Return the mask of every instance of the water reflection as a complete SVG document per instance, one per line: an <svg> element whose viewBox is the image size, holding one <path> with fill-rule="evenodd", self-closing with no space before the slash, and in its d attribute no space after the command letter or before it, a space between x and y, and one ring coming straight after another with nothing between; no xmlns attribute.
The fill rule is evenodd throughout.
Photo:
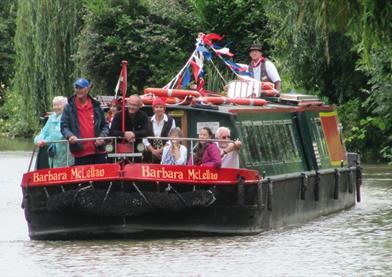
<svg viewBox="0 0 392 277"><path fill-rule="evenodd" d="M252 236L245 236L148 240L37 241L29 241L27 234L27 229L20 206L21 195L19 186L21 175L28 165L29 153L0 153L0 219L2 223L0 230L0 253L5 253L0 261L1 275L30 276L130 276L138 275L159 276L173 275L178 276L294 276L315 276L319 275L342 276L357 276L392 275L392 270L389 264L392 254L392 183L389 179L392 175L391 168L368 167L365 176L365 184L362 188L362 202L352 209L318 219L300 226L292 226ZM381 174L384 170L388 174Z"/></svg>
<svg viewBox="0 0 392 277"><path fill-rule="evenodd" d="M15 138L1 137L0 135L0 151L32 151L33 149L33 140L30 138Z"/></svg>

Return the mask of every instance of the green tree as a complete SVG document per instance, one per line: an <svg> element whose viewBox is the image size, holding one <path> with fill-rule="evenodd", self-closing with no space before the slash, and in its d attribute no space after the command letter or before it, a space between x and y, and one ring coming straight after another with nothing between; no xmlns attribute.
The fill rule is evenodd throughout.
<svg viewBox="0 0 392 277"><path fill-rule="evenodd" d="M392 5L390 1L377 0L373 1L361 0L352 0L334 1L320 0L310 1L298 0L279 2L268 0L268 6L267 13L274 31L272 41L277 47L276 53L283 67L283 74L290 79L290 82L307 90L328 97L332 103L338 103L349 110L341 109L349 149L370 153L368 156L375 157L374 153L383 150L386 154L390 149L391 139L388 134L392 131L391 126L392 105L390 100L391 90L391 51L392 27L389 19L392 14ZM352 103L357 103L357 108L361 111L358 117L348 117L352 114Z"/></svg>
<svg viewBox="0 0 392 277"><path fill-rule="evenodd" d="M81 1L72 1L50 0L31 1L19 0L16 21L15 48L16 52L15 67L15 76L13 84L13 93L17 94L23 102L23 112L20 119L26 126L22 128L25 133L37 127L39 115L51 108L51 101L55 95L69 95L72 91L72 81L75 76L75 68L72 58L77 48L77 37L80 28L83 9ZM13 116L10 120L16 120Z"/></svg>
<svg viewBox="0 0 392 277"><path fill-rule="evenodd" d="M15 30L15 24L16 6L13 0L4 0L0 2L0 63L0 107L4 102L5 93L8 88L10 84L11 77L13 76L14 68L14 54L15 56L13 41Z"/></svg>
<svg viewBox="0 0 392 277"><path fill-rule="evenodd" d="M171 5L164 6L160 11L159 1L144 1L132 0L126 1L108 0L92 0L86 2L87 13L85 19L85 25L81 34L77 59L83 74L93 82L95 89L94 94L112 94L115 87L120 70L121 60L128 60L128 82L131 88L140 92L146 86L163 86L175 74L186 60L188 54L185 50L194 44L191 25L190 8L184 1L171 0Z"/></svg>
<svg viewBox="0 0 392 277"><path fill-rule="evenodd" d="M265 1L261 0L242 0L236 1L214 0L191 0L195 10L196 19L201 32L209 33L213 32L225 36L228 47L236 54L235 61L248 62L248 50L251 44L256 43L262 43L264 52L267 55L271 53L271 45L268 43L271 36L271 31L266 14L264 9L265 5Z"/></svg>
<svg viewBox="0 0 392 277"><path fill-rule="evenodd" d="M279 58L279 62L284 76L291 79L289 83L301 88L308 92L315 93L327 98L333 103L342 104L352 98L366 99L366 95L362 89L366 87L367 78L363 72L355 70L359 57L357 53L352 50L354 43L347 33L347 23L343 17L347 16L350 8L349 1L342 1L340 5L331 1L318 0L316 1L290 1L273 3L269 1L268 15L274 28L272 41L276 46L276 54Z"/></svg>

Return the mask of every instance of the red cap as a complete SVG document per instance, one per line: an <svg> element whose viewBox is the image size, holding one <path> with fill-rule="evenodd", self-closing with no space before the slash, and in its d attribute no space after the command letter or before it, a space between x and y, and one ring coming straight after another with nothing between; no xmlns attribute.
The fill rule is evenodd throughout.
<svg viewBox="0 0 392 277"><path fill-rule="evenodd" d="M157 97L157 98L154 99L152 103L153 108L154 107L158 105L160 105L164 107L166 106L166 104L165 99Z"/></svg>

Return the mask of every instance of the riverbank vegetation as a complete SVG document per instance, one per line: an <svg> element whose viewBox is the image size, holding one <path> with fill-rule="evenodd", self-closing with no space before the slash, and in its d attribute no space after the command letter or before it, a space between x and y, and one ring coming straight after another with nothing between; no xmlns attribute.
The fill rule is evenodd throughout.
<svg viewBox="0 0 392 277"><path fill-rule="evenodd" d="M168 81L184 63L194 46L194 39L199 32L214 32L225 36L225 41L234 53L236 62L247 63L247 47L254 42L262 42L265 54L275 62L283 80L283 91L316 94L331 104L338 105L348 150L361 152L368 161L392 160L392 25L390 21L392 14L392 2L383 0L302 1L242 0L236 1L214 0L80 0L69 1L53 0L26 1L1 0L0 5L0 108L0 132L13 136L31 136L39 127L39 118L51 107L51 99L56 95L70 96L72 92L72 82L78 76L86 76L94 83L93 94L112 94L118 77L121 60L129 60L129 91L140 93L145 86L160 86Z"/></svg>

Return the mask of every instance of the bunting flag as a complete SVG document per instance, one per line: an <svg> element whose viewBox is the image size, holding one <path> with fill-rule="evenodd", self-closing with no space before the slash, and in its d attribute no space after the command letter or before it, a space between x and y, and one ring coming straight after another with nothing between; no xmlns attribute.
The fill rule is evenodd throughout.
<svg viewBox="0 0 392 277"><path fill-rule="evenodd" d="M199 79L199 80L197 84L197 88L196 90L200 92L202 96L206 96L207 94L205 90L204 89L204 85L205 81L203 77L202 77L200 78Z"/></svg>
<svg viewBox="0 0 392 277"><path fill-rule="evenodd" d="M200 44L199 45L196 49L196 51L197 51L203 55L205 59L208 59L206 60L211 61L212 57L212 54L211 53L204 45Z"/></svg>
<svg viewBox="0 0 392 277"><path fill-rule="evenodd" d="M251 76L251 73L246 71L249 69L246 66L242 65L240 65L232 61L225 59L223 59L223 60L228 67L234 71L239 75L242 75Z"/></svg>
<svg viewBox="0 0 392 277"><path fill-rule="evenodd" d="M179 78L176 80L177 85L176 83L176 86L178 89L181 88L181 87L183 76L181 75L177 77Z"/></svg>
<svg viewBox="0 0 392 277"><path fill-rule="evenodd" d="M212 45L214 40L218 40L219 41L223 39L223 36L218 36L220 35L213 33L209 33L211 34L203 35L202 34L202 39L204 43L205 44L210 46Z"/></svg>
<svg viewBox="0 0 392 277"><path fill-rule="evenodd" d="M181 87L182 89L186 88L186 87L189 83L191 79L191 73L189 67L189 65L188 65L185 70L183 76L182 82L181 83Z"/></svg>
<svg viewBox="0 0 392 277"><path fill-rule="evenodd" d="M200 32L195 45L196 46L194 51L184 66L170 82L164 88L179 88L186 89L190 82L192 77L197 86L197 90L202 94L206 93L203 87L205 82L204 77L204 59L208 62L212 62L212 53L213 53L222 60L227 67L239 78L253 79L252 73L248 72L248 66L243 64L238 64L231 60L234 55L230 50L227 43L223 48L214 42L221 41L224 37L214 33L206 34Z"/></svg>
<svg viewBox="0 0 392 277"><path fill-rule="evenodd" d="M192 61L191 59L191 64L193 72L193 74L195 82L197 82L203 69L203 64L204 56L197 52L194 55Z"/></svg>
<svg viewBox="0 0 392 277"><path fill-rule="evenodd" d="M215 54L216 53L219 55L226 55L230 57L233 57L234 55L235 54L231 53L229 48L225 47L218 49L215 50Z"/></svg>

